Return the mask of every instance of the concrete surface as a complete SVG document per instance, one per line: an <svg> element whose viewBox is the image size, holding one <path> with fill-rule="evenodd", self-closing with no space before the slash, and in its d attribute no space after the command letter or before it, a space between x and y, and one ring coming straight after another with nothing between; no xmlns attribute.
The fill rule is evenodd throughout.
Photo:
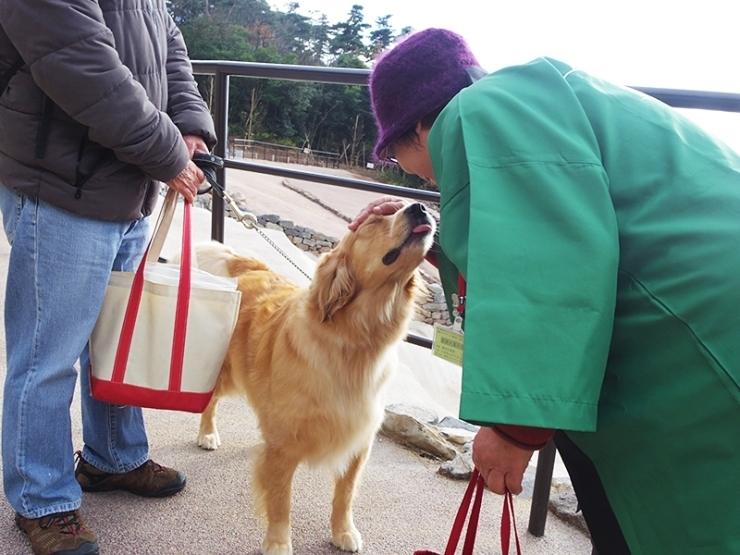
<svg viewBox="0 0 740 555"><path fill-rule="evenodd" d="M144 410L153 460L185 471L189 483L183 492L169 499L146 499L122 492L83 494L82 510L85 517L98 534L102 553L109 555L197 555L258 555L263 525L252 516L249 485L250 472L250 449L260 441L254 417L244 400L226 398L219 407L219 426L223 445L215 452L203 451L195 444L199 415L168 411ZM438 462L424 458L382 437L377 437L354 508L356 525L363 535L365 555L410 555L419 548L442 552L466 484L437 475ZM456 415L460 376L458 368L432 357L427 349L404 343L401 347L402 365L388 391L388 404L402 402L432 408L441 415ZM329 516L332 480L326 472L300 467L294 482L293 541L295 555L325 555L342 553L330 544ZM251 175L242 177L258 189L245 195L257 211L257 197L270 190L276 205L268 204L268 211L329 234L342 235L346 222L301 200L302 196L279 185L280 179ZM526 532L531 502L520 498L514 500L517 520L524 555L587 555L591 553L590 540L579 530L550 515L543 538L535 538ZM227 219L224 242L243 252L263 258L275 269L305 285L306 278L253 231ZM475 553L500 553L499 530L503 498L486 491ZM3 497L0 501L0 555L31 554L25 536L15 528L12 509ZM266 231L309 275L316 261L291 245L281 232ZM363 192L360 198L344 199L354 191L332 189L327 198L348 203L345 209L362 208L376 194ZM210 213L198 208L194 212L195 240L210 239ZM72 404L74 448L82 448L78 397ZM177 218L162 254L173 253L180 241ZM9 246L0 238L0 267L7 268ZM320 224L331 221L342 232L325 229ZM0 270L0 285L5 289L6 270ZM5 357L1 357L0 374L5 377ZM4 351L5 334L0 330L0 347ZM564 471L556 465L556 477ZM270 188L261 181L272 179Z"/></svg>

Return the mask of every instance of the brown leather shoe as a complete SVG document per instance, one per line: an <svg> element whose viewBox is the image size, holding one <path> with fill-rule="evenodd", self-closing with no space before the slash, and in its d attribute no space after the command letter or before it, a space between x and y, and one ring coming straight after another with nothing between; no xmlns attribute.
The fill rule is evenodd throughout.
<svg viewBox="0 0 740 555"><path fill-rule="evenodd" d="M80 454L75 472L75 476L83 491L88 492L98 492L116 490L124 490L137 495L148 497L166 497L176 494L184 488L186 483L186 478L184 474L176 470L159 465L150 459L139 467L129 472L117 474L107 473L96 468L83 459Z"/></svg>
<svg viewBox="0 0 740 555"><path fill-rule="evenodd" d="M99 555L99 549L96 535L85 523L79 510L57 513L34 519L26 518L16 512L15 518L16 526L29 537L35 555Z"/></svg>

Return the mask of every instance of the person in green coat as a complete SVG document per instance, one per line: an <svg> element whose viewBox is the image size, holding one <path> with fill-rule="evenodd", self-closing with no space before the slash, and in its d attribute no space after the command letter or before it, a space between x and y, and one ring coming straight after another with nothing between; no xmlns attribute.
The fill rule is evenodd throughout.
<svg viewBox="0 0 740 555"><path fill-rule="evenodd" d="M473 446L473 460L492 491L520 493L523 474L534 451L553 436L567 468L599 555L740 554L740 225L740 156L671 108L639 92L606 82L551 58L542 58L485 75L462 37L443 29L428 29L409 36L377 60L370 77L370 90L379 136L374 155L436 184L440 192L440 226L436 257L445 293L464 296L464 343L460 418L481 425ZM392 213L404 202L385 196L364 209L350 226L353 230L370 213Z"/></svg>

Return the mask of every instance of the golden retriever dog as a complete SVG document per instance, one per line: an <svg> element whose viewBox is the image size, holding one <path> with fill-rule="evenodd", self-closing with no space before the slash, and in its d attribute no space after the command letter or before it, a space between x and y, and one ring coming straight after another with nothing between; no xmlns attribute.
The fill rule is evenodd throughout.
<svg viewBox="0 0 740 555"><path fill-rule="evenodd" d="M244 395L256 414L263 441L255 456L252 485L255 513L266 516L267 528L261 550L264 555L288 555L292 553L290 521L292 479L299 463L328 466L336 473L331 516L332 544L346 551L360 551L363 539L353 523L352 506L358 481L384 414L383 389L396 363L396 345L405 335L416 305L415 300L420 281L417 269L431 245L436 223L423 206L417 202L390 216L371 215L356 231L347 233L334 249L320 258L311 285L302 288L272 271L262 261L237 255L232 249L215 242L196 247L200 268L215 274L236 277L242 296L237 325L216 385L214 397L201 418L198 444L205 449L215 449L221 444L215 421L218 399L229 394Z"/></svg>

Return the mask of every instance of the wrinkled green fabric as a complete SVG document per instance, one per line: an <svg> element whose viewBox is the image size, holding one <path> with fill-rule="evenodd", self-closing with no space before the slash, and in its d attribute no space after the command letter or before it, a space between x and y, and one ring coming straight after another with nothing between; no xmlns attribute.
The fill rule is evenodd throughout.
<svg viewBox="0 0 740 555"><path fill-rule="evenodd" d="M481 424L505 423L564 429L595 463L633 555L740 553L740 304L740 157L676 112L648 96L603 82L552 59L542 59L496 72L459 93L441 113L427 138L441 198L440 246L450 263L441 269L444 284L451 284L457 268L467 280L464 362L460 417Z"/></svg>

